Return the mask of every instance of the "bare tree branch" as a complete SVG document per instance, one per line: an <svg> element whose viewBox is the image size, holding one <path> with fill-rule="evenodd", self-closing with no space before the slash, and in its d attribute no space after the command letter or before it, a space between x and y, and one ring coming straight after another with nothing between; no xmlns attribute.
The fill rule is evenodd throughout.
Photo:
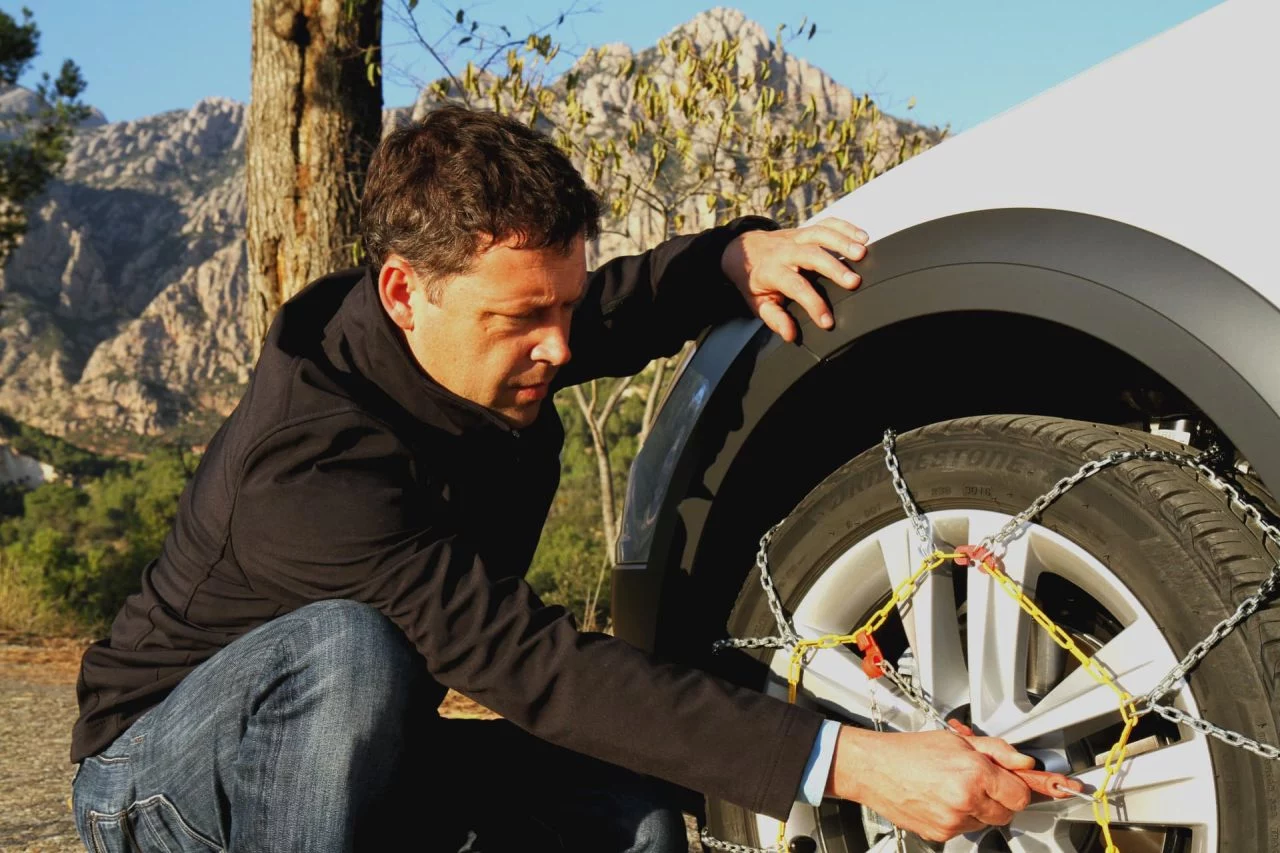
<svg viewBox="0 0 1280 853"><path fill-rule="evenodd" d="M614 408L620 399L623 393L632 383L636 377L634 375L625 377L617 380L611 392L600 411L598 418L598 424L602 431L612 413Z"/></svg>
<svg viewBox="0 0 1280 853"><path fill-rule="evenodd" d="M580 385L573 385L572 393L585 418L595 452L601 499L601 513L607 558L611 561L617 535L616 530L617 517L615 507L611 462L609 458L607 442L594 414L595 399L588 403Z"/></svg>
<svg viewBox="0 0 1280 853"><path fill-rule="evenodd" d="M413 32L419 43L432 57L450 79L454 86L462 95L465 101L466 93L461 83L447 63L440 55L434 46L426 38L419 27L417 19L410 6L410 0L400 0L403 8L403 16L397 16L398 20Z"/></svg>
<svg viewBox="0 0 1280 853"><path fill-rule="evenodd" d="M464 38L474 38L476 43L469 52L478 57L484 50L489 50L488 56L476 64L476 69L481 72L487 71L496 59L510 50L526 44L530 36L543 36L560 27L568 20L582 15L599 13L599 7L593 4L584 6L576 0L566 9L541 25L533 25L522 38L512 37L510 28L480 21L469 15L475 29L467 28L457 23L454 11L440 1L434 4L444 19L450 22L434 42L427 38L411 5L411 0L400 0L398 7L392 10L392 18L412 33L417 44L427 52L450 80L454 89L466 104L471 104L468 94L443 52L442 44L462 32ZM417 78L397 69L399 73L421 85ZM572 50L560 49L567 56L575 56ZM499 39L495 34L500 29L507 38ZM540 79L533 82L539 87L543 84Z"/></svg>

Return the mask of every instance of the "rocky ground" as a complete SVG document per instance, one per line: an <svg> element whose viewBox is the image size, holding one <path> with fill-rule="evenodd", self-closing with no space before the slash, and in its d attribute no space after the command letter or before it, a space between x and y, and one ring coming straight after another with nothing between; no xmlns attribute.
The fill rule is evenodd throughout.
<svg viewBox="0 0 1280 853"><path fill-rule="evenodd" d="M76 833L68 801L74 768L69 762L69 735L76 716L74 684L83 643L74 640L34 638L0 634L0 853L77 853L84 850ZM441 712L451 716L488 715L488 711L451 692ZM702 851L690 818L690 853Z"/></svg>

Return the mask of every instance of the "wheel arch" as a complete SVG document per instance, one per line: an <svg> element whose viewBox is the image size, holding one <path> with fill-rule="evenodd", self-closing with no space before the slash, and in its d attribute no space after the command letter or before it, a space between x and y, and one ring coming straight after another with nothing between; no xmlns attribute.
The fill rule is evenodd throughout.
<svg viewBox="0 0 1280 853"><path fill-rule="evenodd" d="M664 403L658 422L631 470L613 589L615 632L637 645L669 654L705 645L720 623L707 615L726 613L751 563L755 539L840 463L876 443L885 427L903 430L964 415L1010 413L1041 414L1140 427L1143 407L1199 414L1242 453L1274 493L1280 485L1280 311L1234 275L1181 246L1125 223L1065 211L1019 209L972 212L918 225L878 241L858 268L864 284L851 294L820 280L837 321L833 331L820 330L794 311L802 336L789 346L755 322L739 321L713 331L686 365ZM1147 399L1131 398L1140 387Z"/></svg>

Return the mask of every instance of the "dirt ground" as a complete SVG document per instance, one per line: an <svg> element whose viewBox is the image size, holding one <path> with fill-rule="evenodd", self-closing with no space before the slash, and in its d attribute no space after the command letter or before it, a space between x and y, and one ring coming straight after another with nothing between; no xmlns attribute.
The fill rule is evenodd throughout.
<svg viewBox="0 0 1280 853"><path fill-rule="evenodd" d="M79 853L84 850L78 838L70 811L70 784L75 768L69 761L69 734L76 717L75 680L85 642L63 639L44 639L0 633L0 851L7 853ZM440 709L447 716L493 716L489 711L452 692ZM690 818L690 853L702 851Z"/></svg>
<svg viewBox="0 0 1280 853"><path fill-rule="evenodd" d="M74 767L69 761L69 734L76 717L74 683L83 644L72 640L48 640L0 635L0 850L39 853L71 853L82 850L71 816L68 800Z"/></svg>

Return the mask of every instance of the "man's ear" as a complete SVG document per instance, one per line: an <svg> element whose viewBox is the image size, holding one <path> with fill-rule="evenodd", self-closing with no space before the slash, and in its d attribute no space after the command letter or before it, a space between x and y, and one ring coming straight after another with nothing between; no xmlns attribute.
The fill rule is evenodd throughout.
<svg viewBox="0 0 1280 853"><path fill-rule="evenodd" d="M378 291L383 308L398 327L407 332L413 330L414 320L411 298L414 289L420 286L415 272L409 263L401 256L393 254L388 256L380 268L378 276Z"/></svg>

